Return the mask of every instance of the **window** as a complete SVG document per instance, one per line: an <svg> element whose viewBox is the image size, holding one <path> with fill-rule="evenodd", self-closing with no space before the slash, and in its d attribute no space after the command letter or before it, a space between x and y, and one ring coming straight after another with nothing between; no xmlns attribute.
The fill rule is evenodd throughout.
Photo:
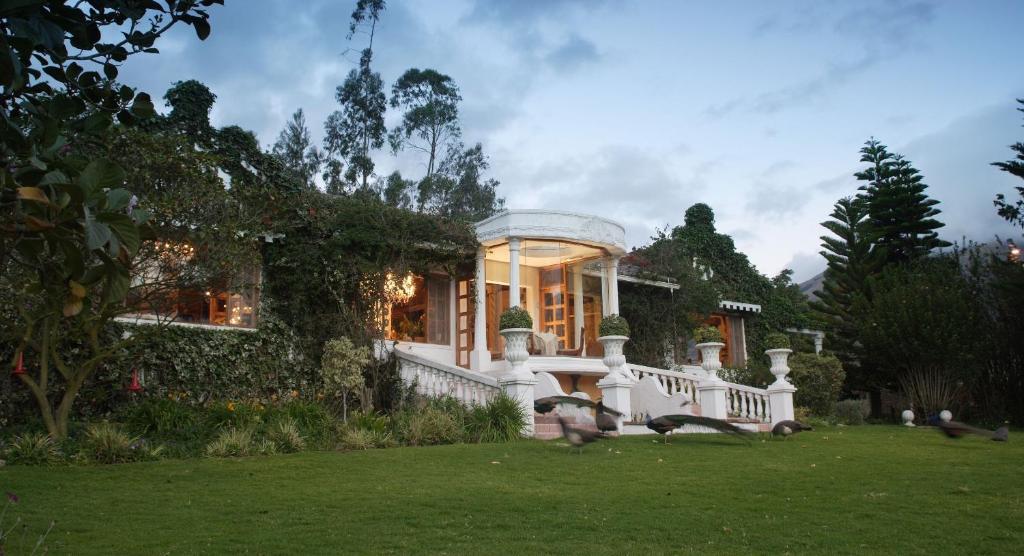
<svg viewBox="0 0 1024 556"><path fill-rule="evenodd" d="M450 309L450 282L447 277L437 276L422 277L418 276L410 276L408 287L403 283L406 299L393 303L390 312L390 323L388 327L388 338L394 340L445 345L449 345L451 336L450 327L451 320Z"/></svg>

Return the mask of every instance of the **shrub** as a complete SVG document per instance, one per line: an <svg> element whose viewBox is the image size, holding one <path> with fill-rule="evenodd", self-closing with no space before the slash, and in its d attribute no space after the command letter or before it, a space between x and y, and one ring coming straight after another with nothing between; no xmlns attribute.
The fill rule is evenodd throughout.
<svg viewBox="0 0 1024 556"><path fill-rule="evenodd" d="M629 336L630 332L629 325L625 318L614 314L603 318L600 322L599 327L599 336Z"/></svg>
<svg viewBox="0 0 1024 556"><path fill-rule="evenodd" d="M340 448L350 450L365 450L377 447L379 442L384 438L390 439L390 435L387 433L378 434L374 431L366 429L350 427L345 427L341 435L340 444Z"/></svg>
<svg viewBox="0 0 1024 556"><path fill-rule="evenodd" d="M765 338L765 346L769 349L791 349L792 344L788 335L781 333L770 333Z"/></svg>
<svg viewBox="0 0 1024 556"><path fill-rule="evenodd" d="M240 429L232 428L223 431L206 447L205 454L209 457L234 457L247 456L251 454L255 451L256 445L254 442L253 434L250 429Z"/></svg>
<svg viewBox="0 0 1024 556"><path fill-rule="evenodd" d="M723 338L720 330L716 327L705 325L693 330L692 334L694 342L697 344L713 342L722 342Z"/></svg>
<svg viewBox="0 0 1024 556"><path fill-rule="evenodd" d="M506 442L519 439L526 422L526 414L519 402L504 393L500 393L483 405L474 407L467 412L466 423L466 440L477 442Z"/></svg>
<svg viewBox="0 0 1024 556"><path fill-rule="evenodd" d="M267 432L267 438L276 448L276 452L285 453L292 453L302 451L305 447L305 442L295 421L289 418L285 418L273 424Z"/></svg>
<svg viewBox="0 0 1024 556"><path fill-rule="evenodd" d="M508 309L501 314L499 322L499 330L503 330L513 328L523 328L532 329L533 325L532 317L526 310L519 306L515 306Z"/></svg>
<svg viewBox="0 0 1024 556"><path fill-rule="evenodd" d="M321 373L325 389L330 396L341 401L343 418L347 420L347 402L349 394L355 393L362 397L365 384L362 371L371 363L371 355L370 348L366 346L356 347L350 339L344 337L324 343L321 365Z"/></svg>
<svg viewBox="0 0 1024 556"><path fill-rule="evenodd" d="M261 455L274 455L280 452L279 445L272 440L267 438L261 438L254 443L253 448L253 453Z"/></svg>
<svg viewBox="0 0 1024 556"><path fill-rule="evenodd" d="M452 444L460 441L463 433L463 423L450 413L432 406L428 405L412 413L404 424L403 437L408 444L415 446L447 444Z"/></svg>
<svg viewBox="0 0 1024 556"><path fill-rule="evenodd" d="M789 358L789 365L792 371L787 378L798 388L794 400L795 404L809 409L812 414L821 417L828 417L833 415L843 382L845 378L845 373L839 360L833 355L818 355L806 353L798 353Z"/></svg>
<svg viewBox="0 0 1024 556"><path fill-rule="evenodd" d="M59 463L63 460L59 446L49 434L35 432L16 436L9 441L4 452L4 458L8 464L33 465L49 465Z"/></svg>
<svg viewBox="0 0 1024 556"><path fill-rule="evenodd" d="M113 423L96 423L87 427L84 437L80 445L79 453L85 461L108 464L121 463L156 459L162 451L161 447L151 448L144 440L137 436L130 436L120 425Z"/></svg>
<svg viewBox="0 0 1024 556"><path fill-rule="evenodd" d="M299 431L307 441L329 448L329 443L332 439L334 434L336 420L325 404L297 399L288 402L281 407L283 414L297 425Z"/></svg>
<svg viewBox="0 0 1024 556"><path fill-rule="evenodd" d="M180 402L168 399L149 399L130 406L121 412L121 418L130 430L141 435L154 435L164 438L191 439L202 435L201 416L198 409Z"/></svg>
<svg viewBox="0 0 1024 556"><path fill-rule="evenodd" d="M207 425L215 429L224 429L233 428L238 429L255 427L263 423L263 413L265 408L263 406L244 402L227 401L214 403L207 408Z"/></svg>
<svg viewBox="0 0 1024 556"><path fill-rule="evenodd" d="M870 400L849 399L840 401L835 405L835 412L838 422L847 425L862 425L870 414Z"/></svg>

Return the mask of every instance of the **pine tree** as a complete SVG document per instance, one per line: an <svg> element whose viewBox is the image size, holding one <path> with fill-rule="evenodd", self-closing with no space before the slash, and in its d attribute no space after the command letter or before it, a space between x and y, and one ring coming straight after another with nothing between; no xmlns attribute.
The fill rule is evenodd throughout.
<svg viewBox="0 0 1024 556"><path fill-rule="evenodd" d="M827 261L822 290L817 294L819 299L811 303L811 307L829 335L829 346L843 362L852 381L859 383L858 376L859 364L856 346L857 320L852 308L855 296L864 291L867 279L879 269L878 251L873 252L868 217L867 203L863 197L850 197L838 200L830 216L832 220L821 223L833 235L821 237L823 250L821 254Z"/></svg>
<svg viewBox="0 0 1024 556"><path fill-rule="evenodd" d="M272 149L272 153L308 188L316 189L315 176L322 163L320 151L312 144L311 136L306 124L303 111L300 107L293 115L279 135Z"/></svg>
<svg viewBox="0 0 1024 556"><path fill-rule="evenodd" d="M937 248L948 247L950 243L939 239L936 230L945 225L934 218L942 211L934 207L939 201L929 198L925 193L926 185L922 182L923 176L903 156L888 152L887 147L872 137L861 150L861 161L871 164L868 168L855 174L857 180L869 182L859 188L864 194L867 205L868 219L873 248L886 263L904 263L922 258Z"/></svg>
<svg viewBox="0 0 1024 556"><path fill-rule="evenodd" d="M1024 186L1017 186L1016 189L1020 199L1008 202L1004 194L998 194L994 202L999 215L1011 223L1024 228ZM1017 142L1009 148L1016 153L1016 159L1003 162L994 162L993 165L1010 174L1024 179L1024 142ZM1024 99L1017 99L1018 103L1024 106ZM1024 107L1016 109L1024 114Z"/></svg>

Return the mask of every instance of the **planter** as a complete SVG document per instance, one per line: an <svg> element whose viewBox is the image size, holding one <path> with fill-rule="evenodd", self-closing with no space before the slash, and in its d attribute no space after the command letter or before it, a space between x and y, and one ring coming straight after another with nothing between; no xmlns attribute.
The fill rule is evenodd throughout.
<svg viewBox="0 0 1024 556"><path fill-rule="evenodd" d="M532 377L532 372L527 368L525 364L529 357L529 353L527 347L529 339L533 332L531 328L510 328L499 331L505 340L504 356L510 367L508 375L519 377Z"/></svg>
<svg viewBox="0 0 1024 556"><path fill-rule="evenodd" d="M720 359L720 351L726 345L721 342L708 342L697 344L695 347L701 352L701 368L705 371L707 380L712 381L721 381L717 374L722 367Z"/></svg>
<svg viewBox="0 0 1024 556"><path fill-rule="evenodd" d="M628 336L611 335L613 336L602 336L596 339L602 344L604 355L602 360L608 369L608 378L623 379L627 380L632 383L637 381L630 370L626 365L626 359L623 352L624 344L629 340Z"/></svg>
<svg viewBox="0 0 1024 556"><path fill-rule="evenodd" d="M791 384L785 378L790 371L788 364L788 358L793 351L790 349L779 348L766 350L765 354L769 356L771 363L770 372L777 378L772 385L787 386Z"/></svg>

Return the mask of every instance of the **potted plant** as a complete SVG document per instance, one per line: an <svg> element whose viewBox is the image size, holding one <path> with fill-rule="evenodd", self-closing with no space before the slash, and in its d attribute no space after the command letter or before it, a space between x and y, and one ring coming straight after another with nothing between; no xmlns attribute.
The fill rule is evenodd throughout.
<svg viewBox="0 0 1024 556"><path fill-rule="evenodd" d="M786 334L780 333L770 333L765 339L765 345L769 348L764 353L769 356L771 362L771 366L770 370L776 378L775 385L785 386L790 384L785 380L786 375L791 371L788 365L788 358L792 352L790 339Z"/></svg>
<svg viewBox="0 0 1024 556"><path fill-rule="evenodd" d="M720 380L717 373L722 367L720 356L721 349L725 346L721 332L716 326L705 325L695 329L692 333L697 348L701 354L701 366L707 376L708 380L715 381Z"/></svg>
<svg viewBox="0 0 1024 556"><path fill-rule="evenodd" d="M511 374L519 375L530 373L522 367L529 356L527 345L530 337L533 333L533 323L530 315L523 307L513 306L502 313L499 320L499 330L505 341L504 356L511 366Z"/></svg>
<svg viewBox="0 0 1024 556"><path fill-rule="evenodd" d="M604 353L603 362L609 368L609 372L634 381L632 374L625 365L626 361L623 351L625 342L629 340L629 331L628 321L619 315L614 314L604 317L601 321L598 328L599 335L598 340L602 345Z"/></svg>

